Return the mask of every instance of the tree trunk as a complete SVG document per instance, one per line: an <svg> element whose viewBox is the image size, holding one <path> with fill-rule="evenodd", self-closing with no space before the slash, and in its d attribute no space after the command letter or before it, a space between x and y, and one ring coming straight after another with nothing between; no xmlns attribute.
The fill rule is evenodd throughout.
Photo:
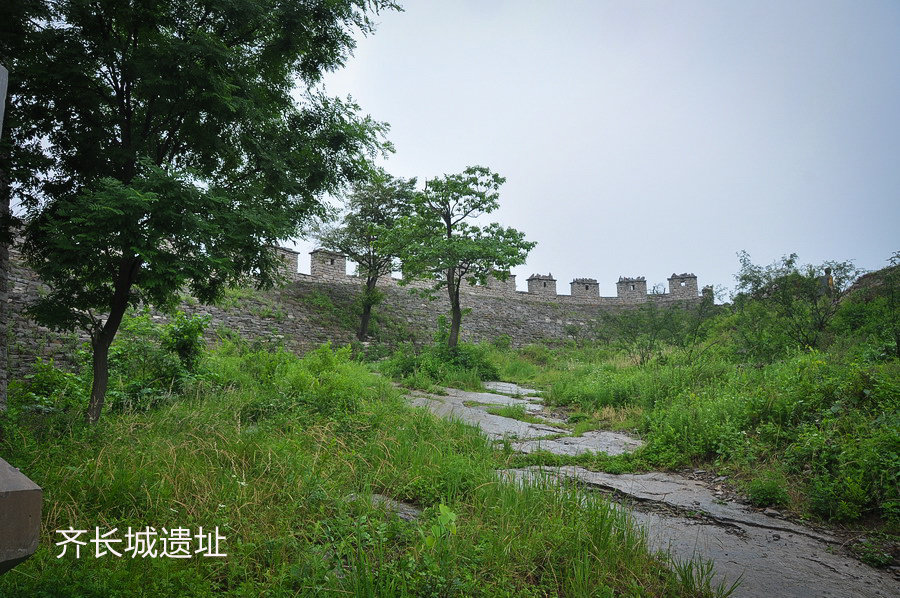
<svg viewBox="0 0 900 598"><path fill-rule="evenodd" d="M458 286L450 291L451 311L451 325L448 342L448 346L452 348L457 347L461 323L461 311Z"/></svg>
<svg viewBox="0 0 900 598"><path fill-rule="evenodd" d="M367 281L362 303L362 311L359 329L357 335L359 341L365 341L368 331L371 315L372 308L374 304L374 294L377 281L377 277L373 278L369 277Z"/></svg>
<svg viewBox="0 0 900 598"><path fill-rule="evenodd" d="M110 311L109 315L104 325L92 334L93 370L93 377L90 401L86 416L86 420L90 423L96 423L100 416L104 402L108 384L109 370L108 360L110 347L114 339L128 306L128 296L142 264L141 260L136 257L132 256L121 260Z"/></svg>
<svg viewBox="0 0 900 598"><path fill-rule="evenodd" d="M96 338L92 339L93 365L93 377L89 407L86 416L86 420L90 423L96 423L99 419L104 402L108 384L109 369L108 362L110 342L105 339L105 336L101 331Z"/></svg>

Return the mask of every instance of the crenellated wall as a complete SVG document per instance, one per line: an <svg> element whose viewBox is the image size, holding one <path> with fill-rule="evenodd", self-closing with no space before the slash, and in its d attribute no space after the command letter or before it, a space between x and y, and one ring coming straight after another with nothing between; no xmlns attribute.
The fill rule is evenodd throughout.
<svg viewBox="0 0 900 598"><path fill-rule="evenodd" d="M462 339L472 341L492 340L507 334L515 347L544 339L568 339L576 329L588 337L603 328L603 313L651 302L663 305L683 304L698 301L696 275L682 274L669 278L669 293L648 295L644 278L621 278L617 284L617 297L601 297L596 279L577 278L571 282L571 295L559 295L552 275L533 275L529 280L530 292L516 291L514 274L505 280L491 276L485 285L463 285L463 307L472 310L463 320ZM285 286L266 292L242 292L224 305L205 306L188 297L178 308L187 313L211 316L208 339L214 339L218 328L230 329L248 339L279 343L291 350L302 352L328 341L341 345L354 341L354 329L337 320L334 313L350 314L363 285L359 277L346 274L346 259L342 255L323 251L312 252L310 274L298 273L298 252L281 248L278 252L284 263ZM38 325L25 315L25 309L41 292L43 285L34 272L25 266L17 250L13 248L10 253L8 293L3 308L8 317L6 330L9 346L5 369L14 381L29 372L36 357L49 358L62 365L72 365L78 350L88 340L83 333L60 334ZM434 301L409 292L409 288L426 288L429 284L420 280L402 287L398 279L383 277L378 284L386 296L376 309L395 325L408 330L411 340L428 343L436 328L437 315L450 311L446 293L437 293ZM322 311L320 294L328 295L335 309ZM153 314L154 319L166 321L166 314Z"/></svg>
<svg viewBox="0 0 900 598"><path fill-rule="evenodd" d="M558 294L556 279L550 274L532 274L527 280L527 292L516 291L515 275L509 273L506 282L490 276L485 285L464 285L463 291L476 294L505 294L523 299L536 298L561 302L583 302L608 306L637 305L650 301L659 303L693 301L700 301L702 296L698 291L697 277L693 274L673 274L668 280L668 292L648 294L646 277L620 277L616 283L616 297L601 297L598 280L591 278L575 278L570 284L570 295ZM310 275L298 272L297 254L292 250L278 248L288 264L289 280L303 280L307 278L331 282L355 284L361 283L357 275L346 275L346 258L340 254L321 249L310 252ZM399 286L401 278L382 277L378 283L380 287ZM410 288L426 288L429 284L420 280L404 285Z"/></svg>

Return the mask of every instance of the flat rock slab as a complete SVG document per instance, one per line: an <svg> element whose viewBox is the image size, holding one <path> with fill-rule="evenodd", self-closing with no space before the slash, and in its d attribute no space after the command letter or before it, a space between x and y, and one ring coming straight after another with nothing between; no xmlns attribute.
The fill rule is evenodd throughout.
<svg viewBox="0 0 900 598"><path fill-rule="evenodd" d="M614 456L633 451L643 445L641 441L624 434L609 431L597 430L586 432L581 436L575 437L568 436L557 438L531 440L514 443L513 448L520 452L527 454L539 451L546 451L556 454L573 456L589 452L596 453L604 453Z"/></svg>
<svg viewBox="0 0 900 598"><path fill-rule="evenodd" d="M672 552L680 560L696 557L714 561L717 580L729 584L740 578L741 583L734 597L849 597L900 596L900 586L890 573L874 569L841 552L836 539L825 533L756 512L736 503L721 504L701 482L661 473L615 475L588 471L577 467L545 468L533 467L500 472L519 481L544 476L575 480L591 488L613 492L632 501L630 511L634 520L646 530L648 541L653 549Z"/></svg>
<svg viewBox="0 0 900 598"><path fill-rule="evenodd" d="M412 405L426 407L435 414L442 417L454 417L470 424L480 427L483 433L493 440L511 438L530 439L569 433L565 429L543 424L534 424L488 413L484 406L470 406L465 403L475 403L491 405L507 405L528 404L526 400L488 393L471 392L448 388L446 397L418 392L410 393Z"/></svg>
<svg viewBox="0 0 900 598"><path fill-rule="evenodd" d="M539 395L541 391L520 386L514 383L494 381L483 382L483 386L488 390L509 395L520 396L528 396Z"/></svg>
<svg viewBox="0 0 900 598"><path fill-rule="evenodd" d="M402 502L380 494L373 494L371 498L372 505L381 505L387 510L393 513L398 517L406 521L413 521L418 519L422 514L422 510L410 504Z"/></svg>

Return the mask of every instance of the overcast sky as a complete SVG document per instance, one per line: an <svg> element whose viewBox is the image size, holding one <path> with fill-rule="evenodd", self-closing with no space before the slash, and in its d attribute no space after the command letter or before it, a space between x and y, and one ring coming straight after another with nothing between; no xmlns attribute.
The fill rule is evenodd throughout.
<svg viewBox="0 0 900 598"><path fill-rule="evenodd" d="M524 231L537 244L525 266L514 269L521 290L529 274L552 272L562 293L574 277L598 278L602 295L614 295L617 277L644 275L651 286L675 272L695 272L701 284L733 286L737 251L746 249L757 264L797 251L803 263L848 258L867 269L881 268L900 241L900 1L580 1L474 0L447 2L406 0L405 12L380 14L377 33L362 40L346 67L326 79L329 94L353 97L368 114L391 125L390 139L398 150L383 165L395 176L427 178L481 164L507 177L494 220ZM300 269L308 273L308 256L303 255ZM297 248L306 253L312 243L300 242Z"/></svg>

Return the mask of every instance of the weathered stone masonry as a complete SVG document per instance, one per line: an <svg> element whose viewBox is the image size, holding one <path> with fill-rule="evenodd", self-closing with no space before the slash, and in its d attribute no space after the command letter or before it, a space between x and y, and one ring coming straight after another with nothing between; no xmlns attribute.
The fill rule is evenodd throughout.
<svg viewBox="0 0 900 598"><path fill-rule="evenodd" d="M484 285L464 287L468 293L481 297L500 294L523 299L538 298L567 303L576 302L616 307L637 305L650 301L662 304L687 301L697 301L702 297L698 292L697 276L692 273L672 274L668 279L668 293L648 294L646 279L642 277L620 277L616 284L616 297L601 297L598 280L591 278L577 278L570 282L570 295L560 295L557 291L557 282L552 274L532 274L527 280L527 292L516 291L515 275L510 274L505 282L493 277ZM290 249L278 248L285 265L283 271L290 281L310 279L339 283L362 284L357 276L346 275L346 256L318 248L310 253L310 275L299 274L298 253ZM382 286L399 286L400 279L384 277L379 281ZM426 283L414 282L406 288L424 288ZM703 294L712 293L711 286L703 289Z"/></svg>
<svg viewBox="0 0 900 598"><path fill-rule="evenodd" d="M684 274L670 277L670 293L646 295L646 282L641 279L620 279L616 297L600 297L597 280L580 278L571 282L572 295L556 295L556 282L551 275L530 277L529 286L534 292L516 291L514 275L503 281L491 277L484 286L463 286L462 304L472 312L463 318L462 339L472 341L490 340L508 334L514 347L549 338L567 338L573 330L590 331L604 312L638 306L646 302L671 304L698 301L696 276ZM348 309L360 292L364 282L359 277L346 275L346 259L339 254L319 250L311 253L311 274L298 273L297 253L283 248L279 252L285 263L284 273L289 282L282 287L265 293L248 293L221 306L205 306L188 299L179 307L187 314L210 315L209 339L215 338L217 329L228 328L248 339L279 343L292 351L303 352L328 341L338 345L353 342L354 331L331 321L309 301L311 294L323 294L340 309ZM8 367L12 380L27 373L36 356L54 359L59 364L71 364L76 351L87 339L83 334L60 335L38 325L23 315L26 305L37 297L42 285L35 274L24 266L18 252L13 248L10 263L10 291L7 298L9 346ZM386 277L379 283L385 298L376 310L408 328L420 342L428 342L436 328L437 314L450 312L446 293L437 293L435 301L424 298L399 285L397 280ZM424 288L426 283L416 282L409 287ZM157 313L154 318L164 321L167 317Z"/></svg>

